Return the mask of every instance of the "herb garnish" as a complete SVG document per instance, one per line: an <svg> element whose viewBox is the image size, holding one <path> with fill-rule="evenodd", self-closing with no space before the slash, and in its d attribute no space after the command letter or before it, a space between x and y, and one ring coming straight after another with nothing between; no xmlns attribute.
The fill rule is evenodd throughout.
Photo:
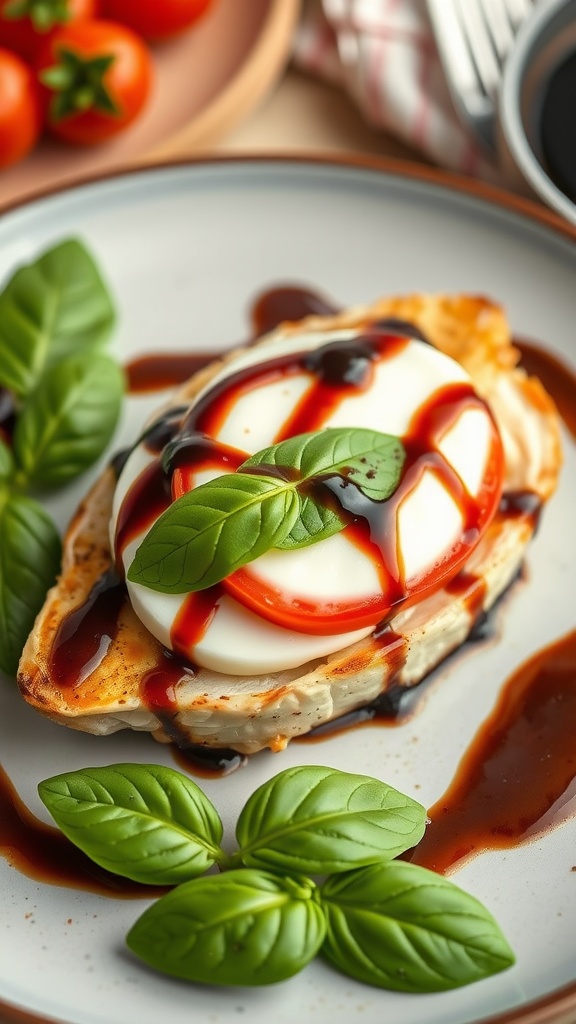
<svg viewBox="0 0 576 1024"><path fill-rule="evenodd" d="M372 501L385 501L393 494L399 483L405 458L405 450L400 438L368 429L347 427L326 429L296 436L265 449L247 459L236 472L223 475L199 486L178 498L156 521L138 548L127 574L128 580L163 593L186 593L208 588L272 548L291 549L304 547L329 537L343 529L348 521L343 511L317 485L335 476L355 487Z"/></svg>
<svg viewBox="0 0 576 1024"><path fill-rule="evenodd" d="M288 768L254 791L241 812L236 831L238 850L230 855L219 846L223 827L215 808L196 784L172 768L153 765L120 764L66 773L39 783L39 795L66 836L99 865L139 882L177 886L143 912L127 934L127 945L151 967L186 980L217 985L264 985L290 978L320 953L340 971L370 985L407 992L440 991L458 987L498 972L514 964L514 955L491 914L476 899L434 872L393 858L418 843L425 829L425 809L417 802L376 779L318 766ZM224 873L198 877L214 864Z"/></svg>
<svg viewBox="0 0 576 1024"><path fill-rule="evenodd" d="M125 384L118 364L101 352L116 319L110 295L90 254L80 242L71 238L44 252L35 262L17 269L0 293L0 386L10 395L14 424L6 441L0 441L0 669L12 676L16 671L21 651L46 594L60 567L61 547L58 531L48 515L32 495L62 486L91 466L109 442L117 422Z"/></svg>

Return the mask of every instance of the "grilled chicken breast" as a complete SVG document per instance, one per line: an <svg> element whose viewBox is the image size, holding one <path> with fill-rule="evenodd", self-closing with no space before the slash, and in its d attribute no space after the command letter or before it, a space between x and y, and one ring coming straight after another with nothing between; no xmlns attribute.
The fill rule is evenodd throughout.
<svg viewBox="0 0 576 1024"><path fill-rule="evenodd" d="M502 308L481 297L413 295L382 300L369 307L355 308L331 317L310 317L299 323L284 323L275 334L279 337L344 328L362 329L370 322L392 317L412 323L434 346L460 363L471 377L476 390L487 403L498 426L505 454L504 494L498 511L461 572L442 588L395 615L387 624L342 650L300 666L267 674L239 676L185 666L164 649L134 613L123 584L115 577L108 529L117 477L112 465L101 475L77 511L65 535L62 572L55 586L50 590L22 655L17 678L23 697L49 719L76 729L102 735L126 728L151 732L156 739L251 754L264 748L282 749L291 738L368 704L392 687L413 687L467 638L479 616L488 610L516 576L535 527L540 507L554 493L561 462L558 418L553 403L538 381L521 370ZM187 404L226 363L233 367L234 351L190 379L170 400L174 408Z"/></svg>

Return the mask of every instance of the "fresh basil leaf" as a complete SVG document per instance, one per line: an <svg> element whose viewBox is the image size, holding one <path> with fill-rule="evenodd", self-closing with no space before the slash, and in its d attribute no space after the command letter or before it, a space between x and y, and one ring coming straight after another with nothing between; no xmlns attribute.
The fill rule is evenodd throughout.
<svg viewBox="0 0 576 1024"><path fill-rule="evenodd" d="M182 593L206 588L274 546L291 527L298 514L298 499L293 490L280 487L273 479L245 474L229 474L202 485L180 497L155 523L138 549L127 574L128 580L165 593Z"/></svg>
<svg viewBox="0 0 576 1024"><path fill-rule="evenodd" d="M346 520L343 513L329 506L304 495L300 495L300 510L299 515L288 534L275 545L280 549L297 549L328 538L341 531L346 524Z"/></svg>
<svg viewBox="0 0 576 1024"><path fill-rule="evenodd" d="M175 770L157 765L116 764L100 768L89 768L59 775L41 782L38 787L40 796L64 834L95 862L109 871L146 884L174 885L201 874L215 863L227 860L219 845L222 835L222 823L212 804L195 783Z"/></svg>
<svg viewBox="0 0 576 1024"><path fill-rule="evenodd" d="M369 430L352 428L329 428L322 431L291 438L252 456L237 471L201 485L181 497L159 518L140 545L128 573L128 580L165 593L193 592L214 585L236 570L272 548L302 547L333 535L344 527L347 518L334 508L336 501L327 502L311 489L311 484L339 475L371 498L386 500L398 485L405 455L400 439ZM281 472L260 475L253 471L267 468L288 470L284 478Z"/></svg>
<svg viewBox="0 0 576 1024"><path fill-rule="evenodd" d="M369 429L368 428L329 428L289 438L257 453L242 464L240 472L265 465L298 470L301 481L337 474L354 484L363 494L375 501L383 501L389 498L397 488L405 459L405 450L400 438Z"/></svg>
<svg viewBox="0 0 576 1024"><path fill-rule="evenodd" d="M166 973L192 981L218 985L265 985L285 980L300 971L315 955L321 946L325 932L324 914L313 896L315 885L307 880L296 881L253 870L241 869L188 882L169 893L146 910L127 935L128 947L151 966Z"/></svg>
<svg viewBox="0 0 576 1024"><path fill-rule="evenodd" d="M27 399L17 420L13 438L14 453L19 469L19 475L29 487L48 488L59 487L84 471L99 457L111 439L119 416L124 388L123 374L117 363L105 355L89 353L62 360L59 364L46 371L37 387Z"/></svg>
<svg viewBox="0 0 576 1024"><path fill-rule="evenodd" d="M72 239L58 244L44 253L34 262L17 270L5 286L0 296L0 385L8 388L21 397L27 395L36 385L47 365L54 364L75 352L95 349L106 341L114 324L115 314L109 294L91 255L79 241Z"/></svg>
<svg viewBox="0 0 576 1024"><path fill-rule="evenodd" d="M0 480L6 480L14 473L14 459L10 448L0 437Z"/></svg>
<svg viewBox="0 0 576 1024"><path fill-rule="evenodd" d="M514 956L497 923L487 909L477 900L438 874L409 863L391 861L328 879L321 888L320 899L326 915L327 933L322 952L339 970L367 984L408 992L429 992L446 990L465 985L506 969L514 963Z"/></svg>
<svg viewBox="0 0 576 1024"><path fill-rule="evenodd" d="M0 668L9 675L15 674L23 647L50 586L54 583L60 564L61 546L57 531L44 509L33 499L21 495L4 493L0 497Z"/></svg>
<svg viewBox="0 0 576 1024"><path fill-rule="evenodd" d="M328 428L322 431L295 436L263 450L250 458L240 467L240 471L265 466L298 470L300 477L299 483L337 476L352 484L366 496L375 501L384 501L393 494L399 483L405 458L405 450L400 438L363 428ZM300 515L289 533L276 546L281 549L299 548L329 537L342 530L348 520L334 497L330 505L322 501L319 494L311 495L299 490L301 504Z"/></svg>
<svg viewBox="0 0 576 1024"><path fill-rule="evenodd" d="M421 805L382 782L366 776L351 774L322 766L297 766L283 771L257 789L246 803L238 819L236 833L240 850L233 858L251 866L324 875L340 872L397 856L418 842L425 830L426 812Z"/></svg>

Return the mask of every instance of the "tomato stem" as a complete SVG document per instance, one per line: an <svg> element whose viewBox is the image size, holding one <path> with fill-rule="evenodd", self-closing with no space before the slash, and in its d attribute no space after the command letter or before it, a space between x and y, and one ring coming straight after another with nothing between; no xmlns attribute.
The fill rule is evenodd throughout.
<svg viewBox="0 0 576 1024"><path fill-rule="evenodd" d="M116 59L114 55L101 54L93 58L83 57L71 50L61 46L58 51L58 63L42 71L40 76L42 83L55 93L51 105L51 117L56 122L72 116L80 111L96 110L117 117L120 112L109 92L105 83L106 73Z"/></svg>
<svg viewBox="0 0 576 1024"><path fill-rule="evenodd" d="M69 0L9 0L2 12L2 17L9 21L18 21L29 18L35 30L42 34L49 32L54 26L66 23L70 17Z"/></svg>

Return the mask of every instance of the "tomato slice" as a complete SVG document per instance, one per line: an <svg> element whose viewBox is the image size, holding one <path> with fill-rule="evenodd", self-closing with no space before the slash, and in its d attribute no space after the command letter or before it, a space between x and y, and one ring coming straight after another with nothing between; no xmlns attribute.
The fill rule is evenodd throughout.
<svg viewBox="0 0 576 1024"><path fill-rule="evenodd" d="M382 619L391 606L385 593L367 594L364 600L358 599L354 602L328 600L293 594L272 585L259 576L249 567L245 566L223 580L223 588L240 603L269 621L297 632L312 635L335 635L373 626Z"/></svg>

